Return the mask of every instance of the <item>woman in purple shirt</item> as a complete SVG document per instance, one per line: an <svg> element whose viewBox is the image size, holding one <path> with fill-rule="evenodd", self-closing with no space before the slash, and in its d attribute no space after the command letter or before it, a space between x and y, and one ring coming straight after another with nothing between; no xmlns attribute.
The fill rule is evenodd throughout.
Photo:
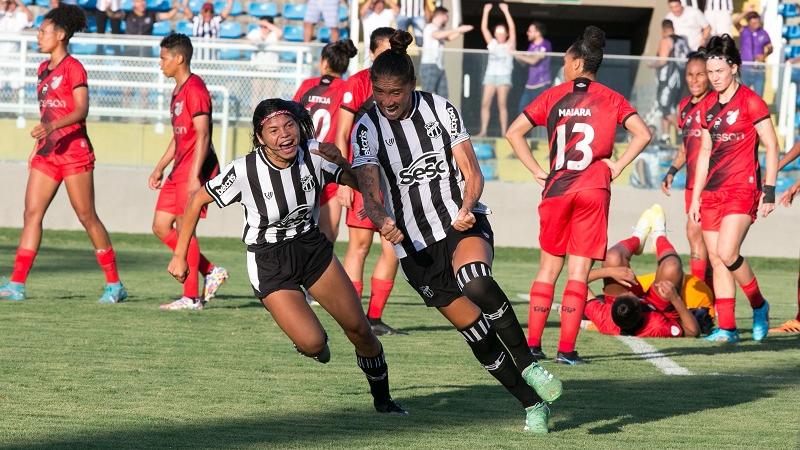
<svg viewBox="0 0 800 450"><path fill-rule="evenodd" d="M528 77L524 91L521 97L518 109L519 113L541 93L549 87L552 81L550 69L550 58L544 54L553 50L550 41L544 38L545 30L544 24L535 21L530 24L526 33L529 41L529 46L527 50L530 53L526 55L517 55L516 59L529 65Z"/></svg>
<svg viewBox="0 0 800 450"><path fill-rule="evenodd" d="M741 20L735 20L735 25L740 31L740 52L743 64L741 68L741 75L742 83L748 86L760 96L763 96L765 75L764 66L760 65L755 65L752 63L763 63L772 52L773 48L769 35L763 28L763 24L760 15L754 11L749 11L744 16L747 23L747 27L741 27Z"/></svg>

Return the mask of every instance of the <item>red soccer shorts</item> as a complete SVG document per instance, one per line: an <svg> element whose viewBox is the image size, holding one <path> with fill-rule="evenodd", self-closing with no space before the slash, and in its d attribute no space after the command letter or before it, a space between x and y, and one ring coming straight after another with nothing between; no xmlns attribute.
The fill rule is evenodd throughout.
<svg viewBox="0 0 800 450"><path fill-rule="evenodd" d="M370 229L377 232L379 231L368 217L363 213L364 207L363 196L358 192L354 190L353 193L353 197L352 208L347 210L346 221L347 227ZM358 217L358 213L364 215L363 219Z"/></svg>
<svg viewBox="0 0 800 450"><path fill-rule="evenodd" d="M169 213L175 216L182 216L189 201L188 182L178 182L168 179L162 184L156 205L156 211L160 211ZM205 219L207 212L207 204L200 210L200 217Z"/></svg>
<svg viewBox="0 0 800 450"><path fill-rule="evenodd" d="M597 260L604 260L607 248L607 234L610 193L607 189L588 189L572 193L543 199L538 208L540 220L540 235L539 240L541 249L551 254L558 256L572 255L585 257Z"/></svg>
<svg viewBox="0 0 800 450"><path fill-rule="evenodd" d="M325 185L320 195L320 206L324 205L329 202L332 198L336 197L339 185L335 183L330 183Z"/></svg>
<svg viewBox="0 0 800 450"><path fill-rule="evenodd" d="M703 231L719 231L722 220L725 216L739 214L749 215L752 223L756 220L761 191L754 189L729 189L731 190L703 191L701 195L700 222Z"/></svg>
<svg viewBox="0 0 800 450"><path fill-rule="evenodd" d="M80 147L79 142L87 142L81 139L76 141L70 145L70 149L66 152L58 154L54 152L46 156L36 155L31 159L29 167L43 173L58 182L69 176L85 172L93 171L95 158L94 153L86 150L86 147Z"/></svg>

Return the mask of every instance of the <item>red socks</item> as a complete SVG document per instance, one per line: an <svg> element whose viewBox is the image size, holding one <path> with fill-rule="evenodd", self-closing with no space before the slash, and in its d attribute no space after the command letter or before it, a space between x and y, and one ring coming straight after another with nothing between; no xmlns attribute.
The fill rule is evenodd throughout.
<svg viewBox="0 0 800 450"><path fill-rule="evenodd" d="M669 253L676 253L675 249L666 237L667 236L660 236L656 238L656 254L658 259L660 260L664 254Z"/></svg>
<svg viewBox="0 0 800 450"><path fill-rule="evenodd" d="M188 265L189 271L188 275L183 284L183 296L191 298L199 298L198 277L198 272L200 249L196 237L192 237L189 244L186 260Z"/></svg>
<svg viewBox="0 0 800 450"><path fill-rule="evenodd" d="M13 270L10 279L10 281L17 283L25 283L30 270L32 266L37 253L36 251L22 248L21 247L17 249Z"/></svg>
<svg viewBox="0 0 800 450"><path fill-rule="evenodd" d="M561 322L560 339L558 345L558 352L573 352L579 331L587 296L588 288L587 283L576 280L568 280L567 284L564 291L561 310Z"/></svg>
<svg viewBox="0 0 800 450"><path fill-rule="evenodd" d="M745 285L741 285L742 289L749 301L752 308L758 308L762 306L764 302L764 299L760 290L756 277L754 277L749 283Z"/></svg>
<svg viewBox="0 0 800 450"><path fill-rule="evenodd" d="M210 271L216 267L200 252L198 267L198 271L204 275L207 275ZM178 237L177 231L173 228L163 239L161 239L163 243L173 250L175 249L177 243Z"/></svg>
<svg viewBox="0 0 800 450"><path fill-rule="evenodd" d="M394 280L384 280L373 277L371 279L371 291L367 317L370 319L380 319L394 284Z"/></svg>
<svg viewBox="0 0 800 450"><path fill-rule="evenodd" d="M715 302L715 306L718 324L719 328L727 330L736 330L735 307L735 298L717 298Z"/></svg>
<svg viewBox="0 0 800 450"><path fill-rule="evenodd" d="M352 283L356 291L358 299L360 300L362 296L363 292L363 283L364 282L360 281L351 280Z"/></svg>
<svg viewBox="0 0 800 450"><path fill-rule="evenodd" d="M120 281L116 265L114 249L110 247L107 249L101 249L95 251L96 260L104 272L105 273L106 283L110 284L119 282Z"/></svg>
<svg viewBox="0 0 800 450"><path fill-rule="evenodd" d="M530 297L528 321L528 346L535 346L540 347L542 334L548 317L553 300L554 294L554 285L542 282L534 281L530 290Z"/></svg>
<svg viewBox="0 0 800 450"><path fill-rule="evenodd" d="M635 254L639 247L641 243L640 237L634 236L630 237L617 243L629 251L631 255Z"/></svg>

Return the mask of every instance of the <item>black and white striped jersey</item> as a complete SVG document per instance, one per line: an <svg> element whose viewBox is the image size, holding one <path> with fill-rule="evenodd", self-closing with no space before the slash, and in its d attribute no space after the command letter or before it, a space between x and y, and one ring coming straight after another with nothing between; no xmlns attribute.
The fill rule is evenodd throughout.
<svg viewBox="0 0 800 450"><path fill-rule="evenodd" d="M221 208L239 201L244 207L244 227L242 239L251 249L270 244L279 243L293 238L316 227L319 215L319 196L325 184L339 181L341 170L338 166L299 146L295 161L286 169L279 169L271 163L261 149L257 149L245 156L232 161L214 178L205 184L205 189ZM312 149L319 144L311 140L308 145Z"/></svg>
<svg viewBox="0 0 800 450"><path fill-rule="evenodd" d="M454 146L469 139L460 112L447 99L431 93L415 91L413 95L413 110L408 118L401 120L387 120L376 106L371 107L358 121L351 136L353 153L353 167L369 164L380 166L381 171L381 188L388 214L393 218L405 237L401 244L395 245L397 256L401 258L444 239L463 202L464 178L456 163L452 150ZM479 202L472 211L485 214L489 210Z"/></svg>

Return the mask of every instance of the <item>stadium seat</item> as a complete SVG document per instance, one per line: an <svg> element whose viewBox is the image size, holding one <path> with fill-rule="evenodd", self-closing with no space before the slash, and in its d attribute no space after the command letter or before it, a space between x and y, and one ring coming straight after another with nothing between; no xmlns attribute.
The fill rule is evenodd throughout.
<svg viewBox="0 0 800 450"><path fill-rule="evenodd" d="M283 39L290 42L303 42L303 27L296 25L285 25L283 29Z"/></svg>
<svg viewBox="0 0 800 450"><path fill-rule="evenodd" d="M244 9L242 3L238 1L233 1L232 8L230 14L232 16L238 16L244 14ZM218 12L222 11L226 5L226 1L217 1L214 3L215 7L215 11Z"/></svg>
<svg viewBox="0 0 800 450"><path fill-rule="evenodd" d="M784 53L785 59L789 59L794 58L800 56L800 46L788 46L784 47Z"/></svg>
<svg viewBox="0 0 800 450"><path fill-rule="evenodd" d="M95 19L94 15L87 15L87 24L86 31L90 33L96 33L97 31L96 19Z"/></svg>
<svg viewBox="0 0 800 450"><path fill-rule="evenodd" d="M287 20L303 20L305 16L306 10L306 4L297 4L285 3L283 9L283 17Z"/></svg>
<svg viewBox="0 0 800 450"><path fill-rule="evenodd" d="M70 49L70 53L77 54L96 54L98 45L94 44L72 43L69 45Z"/></svg>
<svg viewBox="0 0 800 450"><path fill-rule="evenodd" d="M34 28L38 28L42 23L44 19L44 15L38 15L34 20L34 25L33 23Z"/></svg>
<svg viewBox="0 0 800 450"><path fill-rule="evenodd" d="M274 17L278 16L278 6L274 3L270 3L250 2L248 5L248 15L258 18L259 17Z"/></svg>
<svg viewBox="0 0 800 450"><path fill-rule="evenodd" d="M199 14L202 7L206 0L189 0L188 5L188 6L190 10L193 14Z"/></svg>
<svg viewBox="0 0 800 450"><path fill-rule="evenodd" d="M791 40L796 39L800 39L800 25L784 25L782 36L786 39Z"/></svg>
<svg viewBox="0 0 800 450"><path fill-rule="evenodd" d="M793 185L795 181L793 177L783 176L778 176L775 188L776 192L783 192L789 189Z"/></svg>
<svg viewBox="0 0 800 450"><path fill-rule="evenodd" d="M329 42L331 33L329 27L320 27L318 34L318 40L325 43ZM349 33L347 28L340 28L340 39L344 39L349 37Z"/></svg>
<svg viewBox="0 0 800 450"><path fill-rule="evenodd" d="M349 18L349 9L347 5L341 4L340 3L339 10L339 21L342 22L347 21Z"/></svg>
<svg viewBox="0 0 800 450"><path fill-rule="evenodd" d="M478 164L483 175L485 180L493 180L497 178L497 172L495 164L487 164L482 162Z"/></svg>
<svg viewBox="0 0 800 450"><path fill-rule="evenodd" d="M148 10L159 12L167 12L171 10L171 2L168 0L147 0L146 4Z"/></svg>
<svg viewBox="0 0 800 450"><path fill-rule="evenodd" d="M184 34L188 36L192 36L193 32L193 28L191 22L185 20L177 22L175 29L176 33Z"/></svg>
<svg viewBox="0 0 800 450"><path fill-rule="evenodd" d="M491 144L485 143L474 143L473 145L476 156L478 160L484 160L491 159L495 157L494 150Z"/></svg>
<svg viewBox="0 0 800 450"><path fill-rule="evenodd" d="M682 170L675 174L673 178L672 187L674 189L685 189L686 185L686 171Z"/></svg>
<svg viewBox="0 0 800 450"><path fill-rule="evenodd" d="M77 0L77 5L84 9L89 10L94 10L96 7L96 0Z"/></svg>
<svg viewBox="0 0 800 450"><path fill-rule="evenodd" d="M157 36L165 36L169 35L172 29L172 23L169 21L156 21L153 25L152 35Z"/></svg>
<svg viewBox="0 0 800 450"><path fill-rule="evenodd" d="M131 12L133 9L133 0L122 0L120 6L121 9L126 12Z"/></svg>
<svg viewBox="0 0 800 450"><path fill-rule="evenodd" d="M25 6L29 6L33 4L35 2L32 0L23 0L22 2Z"/></svg>
<svg viewBox="0 0 800 450"><path fill-rule="evenodd" d="M285 63L295 63L297 59L297 54L294 52L288 51L284 51L279 53L279 61Z"/></svg>
<svg viewBox="0 0 800 450"><path fill-rule="evenodd" d="M259 28L261 26L257 23L250 23L247 28L247 32L248 34L252 31Z"/></svg>
<svg viewBox="0 0 800 450"><path fill-rule="evenodd" d="M791 18L800 17L800 8L797 3L784 3L779 6L779 14L783 16L786 19Z"/></svg>
<svg viewBox="0 0 800 450"><path fill-rule="evenodd" d="M220 30L220 37L228 39L238 39L242 37L242 27L240 23L232 21L225 21L221 23Z"/></svg>
<svg viewBox="0 0 800 450"><path fill-rule="evenodd" d="M221 49L218 54L218 58L222 60L237 60L241 59L241 51L238 49Z"/></svg>

